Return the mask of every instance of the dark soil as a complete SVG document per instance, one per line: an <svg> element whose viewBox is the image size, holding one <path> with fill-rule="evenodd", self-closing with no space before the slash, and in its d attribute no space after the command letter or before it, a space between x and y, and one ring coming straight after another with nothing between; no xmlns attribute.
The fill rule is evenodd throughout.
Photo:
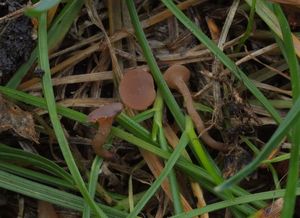
<svg viewBox="0 0 300 218"><path fill-rule="evenodd" d="M35 44L35 40L33 38L33 26L30 18L23 16L18 17L18 18L4 22L0 21L0 85L7 81L11 74L13 74L18 68L18 67L28 59L33 49ZM5 12L12 12L22 7L22 1L8 1L2 2L1 0L0 5L0 12L3 16Z"/></svg>

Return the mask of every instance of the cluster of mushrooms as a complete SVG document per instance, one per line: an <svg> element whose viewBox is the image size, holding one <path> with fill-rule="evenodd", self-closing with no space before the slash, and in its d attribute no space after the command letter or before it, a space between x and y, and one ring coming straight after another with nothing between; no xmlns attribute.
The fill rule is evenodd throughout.
<svg viewBox="0 0 300 218"><path fill-rule="evenodd" d="M88 114L88 121L94 123L98 123L98 130L91 143L96 154L106 159L112 159L113 155L111 152L103 148L111 129L115 116L119 114L123 109L123 103L126 107L140 111L147 109L155 101L156 93L153 79L151 74L142 69L134 69L132 70L128 70L121 81L119 87L119 92L122 103L114 103L102 106ZM199 135L206 145L207 145L214 149L221 151L226 149L223 142L219 142L212 138L206 130L203 121L194 107L192 97L187 85L190 77L190 73L189 69L182 65L172 65L164 72L164 78L169 88L173 89L180 93L183 97L186 109L194 124Z"/></svg>

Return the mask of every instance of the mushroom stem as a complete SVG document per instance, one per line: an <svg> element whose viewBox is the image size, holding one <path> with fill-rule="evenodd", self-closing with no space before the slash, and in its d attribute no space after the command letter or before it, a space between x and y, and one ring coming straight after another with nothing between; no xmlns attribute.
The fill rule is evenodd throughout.
<svg viewBox="0 0 300 218"><path fill-rule="evenodd" d="M106 105L102 106L99 108L91 112L87 117L89 122L97 123L99 124L97 133L91 143L94 150L96 154L104 158L105 159L111 159L113 158L113 154L107 150L102 147L105 143L107 138L110 133L114 118L118 113L120 113L123 108L123 104L115 102L117 103L113 103Z"/></svg>
<svg viewBox="0 0 300 218"><path fill-rule="evenodd" d="M104 158L105 159L112 159L113 157L113 153L109 151L104 148L103 147L111 131L112 123L113 123L113 119L107 119L107 120L100 122L99 121L99 126L96 134L91 143L93 149L97 155Z"/></svg>
<svg viewBox="0 0 300 218"><path fill-rule="evenodd" d="M176 81L176 85L177 89L182 95L183 96L187 111L194 123L196 127L198 133L205 143L212 148L218 150L222 151L226 150L226 148L223 143L217 141L211 137L205 129L205 126L200 116L194 107L192 97L188 88L184 81L181 79Z"/></svg>

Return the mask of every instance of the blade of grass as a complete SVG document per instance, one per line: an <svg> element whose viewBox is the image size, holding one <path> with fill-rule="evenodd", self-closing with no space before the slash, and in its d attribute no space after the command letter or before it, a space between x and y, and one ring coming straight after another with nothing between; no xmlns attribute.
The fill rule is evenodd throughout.
<svg viewBox="0 0 300 218"><path fill-rule="evenodd" d="M74 20L78 15L84 2L83 0L77 0L75 1L68 1L68 2L54 21L51 26L49 30L48 44L50 49L51 50L57 46L62 40L68 31L72 24ZM11 88L15 88L19 85L23 78L37 59L38 54L38 50L36 47L32 52L30 57L29 58L17 71L9 81L6 85L6 86Z"/></svg>
<svg viewBox="0 0 300 218"><path fill-rule="evenodd" d="M280 183L278 177L277 171L275 169L272 165L272 164L268 163L270 164L267 164L268 167L271 172L276 189L280 189L281 187L280 188ZM260 150L247 138L245 137L241 137L241 138L246 145L252 150L255 155L259 154Z"/></svg>
<svg viewBox="0 0 300 218"><path fill-rule="evenodd" d="M22 194L26 196L45 201L67 208L76 210L77 211L83 211L84 200L77 196L57 189L44 185L22 178L0 170L0 186L1 188L16 192ZM112 218L126 217L127 214L111 207L106 206L101 204L98 205Z"/></svg>
<svg viewBox="0 0 300 218"><path fill-rule="evenodd" d="M269 160L266 160L262 162L263 164L274 163L280 162L285 160L289 160L290 158L290 153L286 154L283 154Z"/></svg>
<svg viewBox="0 0 300 218"><path fill-rule="evenodd" d="M36 16L43 12L48 10L52 8L54 6L60 3L61 0L40 0L38 4L34 7L31 7L26 10L25 13L30 16Z"/></svg>
<svg viewBox="0 0 300 218"><path fill-rule="evenodd" d="M38 37L38 47L39 61L40 67L44 72L42 79L43 91L47 105L48 110L50 118L56 137L64 158L72 175L75 182L84 198L90 207L94 209L97 216L103 218L107 217L105 213L96 205L94 201L89 194L85 186L84 182L76 165L75 161L73 157L66 138L58 116L57 114L54 93L52 87L51 74L50 70L48 53L47 36L47 13L43 12L38 18L39 22Z"/></svg>
<svg viewBox="0 0 300 218"><path fill-rule="evenodd" d="M299 166L300 139L300 133L299 135L300 127L300 122L298 121L295 125L295 127L292 131L292 147L290 152L291 154L289 164L288 177L286 191L284 198L284 203L282 211L281 216L286 218L293 217L296 197L296 191L298 178ZM294 104L296 100L299 99L300 91L300 74L299 64L296 55L291 35L292 34L289 25L281 8L279 4L274 4L273 6L275 14L276 14L279 22L283 38L282 43L284 47L279 47L283 50L285 54L285 58L289 66L290 73L291 77L291 80L293 99Z"/></svg>
<svg viewBox="0 0 300 218"><path fill-rule="evenodd" d="M197 209L195 209L186 213L179 214L175 216L172 216L172 218L190 218L198 216L205 213L211 212L230 207L236 205L243 204L255 201L262 200L274 199L279 198L284 196L286 191L285 189L281 189L281 190L270 191L257 193L258 194L251 194L242 196L232 200L228 200L216 203L211 204L203 208ZM300 188L298 187L295 192L296 195L300 195Z"/></svg>
<svg viewBox="0 0 300 218"><path fill-rule="evenodd" d="M93 161L90 173L88 186L88 190L91 197L94 198L96 191L96 187L101 166L103 162L103 159L98 156L96 156ZM84 206L82 218L90 218L91 214L91 211L89 206L85 201Z"/></svg>
<svg viewBox="0 0 300 218"><path fill-rule="evenodd" d="M168 151L168 146L163 130L162 122L163 114L163 100L159 92L158 91L157 96L154 105L155 112L153 120L153 127L152 136L154 139L155 142L157 137L162 150ZM172 194L174 210L175 214L177 214L183 212L183 209L180 198L180 194L178 185L175 171L172 169L169 174L168 178L170 185L170 190Z"/></svg>
<svg viewBox="0 0 300 218"><path fill-rule="evenodd" d="M0 154L1 160L5 160L12 161L10 160L18 161L22 161L23 163L30 164L37 168L41 169L56 176L61 178L66 181L70 184L73 185L74 183L73 179L69 173L68 173L62 168L55 163L41 156L34 154L18 149L12 148L3 144L0 143Z"/></svg>
<svg viewBox="0 0 300 218"><path fill-rule="evenodd" d="M256 4L256 0L253 0L250 11L249 20L247 25L246 30L242 37L239 41L239 43L237 47L236 52L239 52L241 48L245 43L246 41L249 37L253 29L254 22L255 8Z"/></svg>
<svg viewBox="0 0 300 218"><path fill-rule="evenodd" d="M30 95L20 91L10 88L2 86L0 86L0 92L4 94L8 97L37 107L40 108L47 110L47 105L45 99ZM77 111L61 106L57 105L56 105L55 105L58 113L66 117L74 120L84 124L88 124L87 123L86 115Z"/></svg>
<svg viewBox="0 0 300 218"><path fill-rule="evenodd" d="M31 170L15 165L2 161L0 161L0 169L7 172L30 179L36 181L41 182L41 183L50 185L60 187L71 189L75 189L75 187L65 180L52 176L51 176L41 173Z"/></svg>
<svg viewBox="0 0 300 218"><path fill-rule="evenodd" d="M146 192L137 204L134 209L127 217L128 218L135 218L158 189L159 188L161 184L171 171L173 168L176 162L180 156L186 145L188 144L189 140L186 131L184 131L177 146L166 163L164 168L159 176ZM192 122L191 120L187 118L188 120L185 122L187 126L186 129L193 128Z"/></svg>

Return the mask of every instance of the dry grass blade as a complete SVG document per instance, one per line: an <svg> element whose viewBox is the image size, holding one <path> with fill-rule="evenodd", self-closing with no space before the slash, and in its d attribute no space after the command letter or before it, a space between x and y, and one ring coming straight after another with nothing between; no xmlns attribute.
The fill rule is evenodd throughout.
<svg viewBox="0 0 300 218"><path fill-rule="evenodd" d="M85 74L74 75L63 77L56 78L52 79L53 86L54 86L79 83L88 82L98 81L111 80L113 79L113 76L112 71L107 71L103 72L97 72L89 74L89 76L88 76ZM36 84L26 88L22 88L22 86L19 88L25 91L28 91L35 90L43 88L39 82L38 84Z"/></svg>
<svg viewBox="0 0 300 218"><path fill-rule="evenodd" d="M51 68L51 74L53 75L63 70L70 68L78 63L88 57L93 53L99 50L99 45L95 44L83 50L78 51L72 56L61 62L55 66ZM29 80L28 80L25 82L21 84L20 83L19 89L28 89L35 84L36 84L41 81L39 78L34 78Z"/></svg>
<svg viewBox="0 0 300 218"><path fill-rule="evenodd" d="M140 150L140 151L148 165L149 168L156 178L160 175L163 169L163 166L159 158L146 151L142 150ZM172 195L170 191L170 186L168 180L165 180L162 184L161 186L164 191L170 200L171 198L172 200ZM184 211L187 211L185 212L192 210L192 208L186 199L181 194L181 200L183 207Z"/></svg>
<svg viewBox="0 0 300 218"><path fill-rule="evenodd" d="M192 191L197 200L197 207L200 208L205 207L206 205L206 204L202 190L198 182L194 182L190 177L190 182ZM167 140L174 150L179 141L179 139L173 130L169 125L166 125L164 128L164 132ZM186 151L184 151L183 156L189 160L192 161ZM208 213L204 213L206 214L201 215L201 218L207 218L209 217Z"/></svg>
<svg viewBox="0 0 300 218"><path fill-rule="evenodd" d="M256 13L258 13L261 17L270 27L281 39L283 38L278 21L277 17L275 15L265 4L265 2L261 1L257 1L256 6ZM292 38L295 50L298 57L300 57L300 40L294 35L296 34L292 34ZM252 5L252 1L250 0L246 0L249 5ZM289 1L285 1L283 2L287 2Z"/></svg>
<svg viewBox="0 0 300 218"><path fill-rule="evenodd" d="M105 37L106 43L110 52L113 68L114 77L114 81L116 85L118 85L122 77L122 72L120 67L118 63L118 61L109 37L107 34L105 29L102 23L101 19L98 14L95 8L94 4L91 0L87 0L85 3L89 16L94 24L99 28L100 28L102 32L103 32Z"/></svg>

